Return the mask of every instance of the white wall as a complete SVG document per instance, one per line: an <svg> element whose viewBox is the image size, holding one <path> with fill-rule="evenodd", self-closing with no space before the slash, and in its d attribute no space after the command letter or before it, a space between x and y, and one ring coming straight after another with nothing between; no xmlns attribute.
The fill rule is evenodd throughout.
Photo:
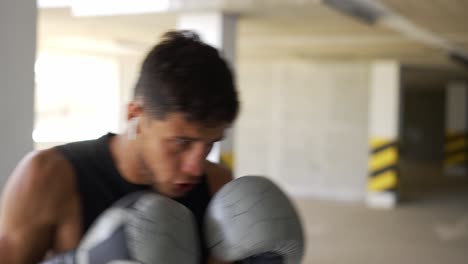
<svg viewBox="0 0 468 264"><path fill-rule="evenodd" d="M15 166L22 156L33 149L32 134L34 111L34 66L36 42L36 1L28 0L24 1L0 1L0 92L0 154L0 190L7 178Z"/></svg>
<svg viewBox="0 0 468 264"><path fill-rule="evenodd" d="M142 52L141 56L122 56L118 57L119 64L120 68L120 113L119 128L119 132L125 131L127 122L127 106L129 102L133 99L134 88L140 71L141 64L144 58L142 56L147 54Z"/></svg>
<svg viewBox="0 0 468 264"><path fill-rule="evenodd" d="M360 63L285 61L270 63L240 63L238 69L238 82L241 93L242 107L241 116L237 123L235 142L236 164L236 175L257 174L268 175L293 195L343 200L360 200L364 198L367 184L368 132L368 103L370 79L370 64Z"/></svg>

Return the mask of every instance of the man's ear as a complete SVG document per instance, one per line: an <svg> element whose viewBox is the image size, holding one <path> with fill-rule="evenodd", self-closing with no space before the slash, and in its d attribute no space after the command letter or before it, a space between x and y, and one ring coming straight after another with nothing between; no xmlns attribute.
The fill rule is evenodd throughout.
<svg viewBox="0 0 468 264"><path fill-rule="evenodd" d="M140 100L133 100L128 104L127 109L127 120L131 120L131 119L139 117L142 114L143 110L142 104Z"/></svg>

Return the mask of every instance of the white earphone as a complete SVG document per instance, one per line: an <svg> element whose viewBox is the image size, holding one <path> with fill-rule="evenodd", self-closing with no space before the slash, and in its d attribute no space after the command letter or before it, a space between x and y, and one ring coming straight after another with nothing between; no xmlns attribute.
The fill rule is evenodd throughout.
<svg viewBox="0 0 468 264"><path fill-rule="evenodd" d="M139 119L138 117L135 117L130 119L128 125L128 129L127 133L129 141L130 140L135 140L137 135L137 131Z"/></svg>

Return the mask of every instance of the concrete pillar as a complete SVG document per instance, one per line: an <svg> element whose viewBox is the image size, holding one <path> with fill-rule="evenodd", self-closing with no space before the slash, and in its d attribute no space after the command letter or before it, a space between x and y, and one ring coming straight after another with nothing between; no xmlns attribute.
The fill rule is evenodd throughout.
<svg viewBox="0 0 468 264"><path fill-rule="evenodd" d="M397 169L399 157L398 148L400 108L400 65L394 61L380 61L372 64L371 75L369 115L369 141L370 145L369 164L369 172L368 193L366 199L367 204L371 207L387 208L391 208L395 206L397 202L397 195L398 173Z"/></svg>
<svg viewBox="0 0 468 264"><path fill-rule="evenodd" d="M450 176L463 176L467 175L468 171L468 111L467 103L468 97L468 85L464 82L452 82L447 85L446 90L446 133L444 155L444 174Z"/></svg>
<svg viewBox="0 0 468 264"><path fill-rule="evenodd" d="M37 12L36 1L30 0L23 1L0 1L0 89L1 93L0 98L0 149L1 153L0 162L0 189L2 189L5 181L21 158L25 154L33 149L32 133L34 118L34 68L36 44L36 22Z"/></svg>
<svg viewBox="0 0 468 264"><path fill-rule="evenodd" d="M205 12L201 13L190 13L179 15L177 23L177 29L182 29L193 30L198 33L203 41L222 51L223 57L230 63L233 72L235 68L236 27L237 18L233 15L224 14L220 12ZM234 169L233 138L234 132L233 134L232 128L226 132L225 138L221 143L214 146L212 152L209 154L208 159L214 162L220 162L228 166L229 168Z"/></svg>

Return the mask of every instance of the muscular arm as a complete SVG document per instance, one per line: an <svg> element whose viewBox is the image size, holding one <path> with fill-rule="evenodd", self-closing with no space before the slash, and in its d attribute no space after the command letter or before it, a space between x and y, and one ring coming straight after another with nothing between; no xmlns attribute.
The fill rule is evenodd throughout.
<svg viewBox="0 0 468 264"><path fill-rule="evenodd" d="M67 177L60 177L61 173L67 173L66 169L61 164L61 160L54 151L49 150L41 152L36 152L29 155L22 160L9 178L2 195L0 218L0 258L3 262L11 264L32 264L41 261L46 253L52 246L54 232L62 210L66 201L67 183L63 180Z"/></svg>

